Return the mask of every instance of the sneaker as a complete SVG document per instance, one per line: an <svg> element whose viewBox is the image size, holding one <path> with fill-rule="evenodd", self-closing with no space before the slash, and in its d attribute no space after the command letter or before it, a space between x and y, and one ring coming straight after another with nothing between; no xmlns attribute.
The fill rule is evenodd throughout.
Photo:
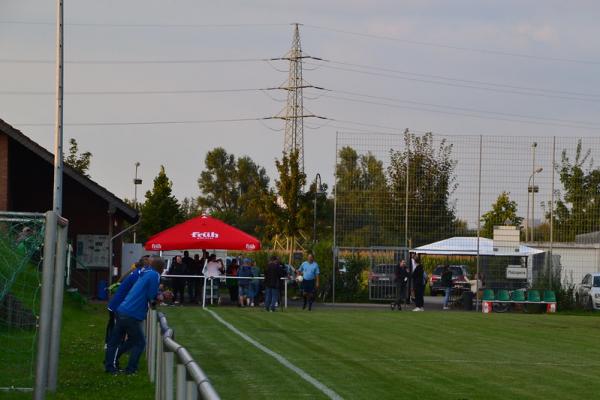
<svg viewBox="0 0 600 400"><path fill-rule="evenodd" d="M396 305L395 303L391 303L390 306L392 311L395 309Z"/></svg>
<svg viewBox="0 0 600 400"><path fill-rule="evenodd" d="M444 305L443 310L449 310L450 308L446 306L445 307Z"/></svg>
<svg viewBox="0 0 600 400"><path fill-rule="evenodd" d="M420 311L420 308L418 307L416 307L411 311L416 312Z"/></svg>

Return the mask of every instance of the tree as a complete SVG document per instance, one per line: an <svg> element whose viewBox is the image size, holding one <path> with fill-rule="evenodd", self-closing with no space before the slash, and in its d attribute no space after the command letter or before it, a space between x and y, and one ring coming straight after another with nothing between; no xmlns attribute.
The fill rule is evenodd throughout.
<svg viewBox="0 0 600 400"><path fill-rule="evenodd" d="M427 133L421 136L409 133L407 129L404 135L405 146L403 150L390 150L390 164L387 170L390 183L390 188L397 221L404 221L407 197L408 199L408 208L409 236L412 240L412 245L416 246L447 237L449 233L454 232L455 222L455 210L450 198L458 186L454 173L457 163L452 157L453 145L442 139L436 146L432 133ZM406 192L406 184L408 178L408 196ZM397 228L403 228L404 224L400 223ZM397 236L404 237L403 231Z"/></svg>
<svg viewBox="0 0 600 400"><path fill-rule="evenodd" d="M510 192L503 191L492 205L491 210L482 215L481 221L483 222L483 226L481 234L483 237L492 238L494 226L505 225L521 226L523 218L517 216L517 205L516 201L510 199Z"/></svg>
<svg viewBox="0 0 600 400"><path fill-rule="evenodd" d="M561 160L555 167L565 192L559 194L554 213L554 237L560 241L574 241L576 235L600 230L600 168L594 168L590 150L583 152L583 148L581 138L577 143L574 160L571 161L565 148L561 154ZM550 213L546 212L546 217L550 219Z"/></svg>
<svg viewBox="0 0 600 400"><path fill-rule="evenodd" d="M248 232L259 233L264 230L264 220L261 210L264 208L262 204L268 191L269 179L264 168L255 163L251 158L246 156L236 159L233 154L228 154L225 149L219 147L208 152L205 161L205 169L198 180L198 184L202 194L198 198L198 205L217 218Z"/></svg>
<svg viewBox="0 0 600 400"><path fill-rule="evenodd" d="M377 159L373 154L369 153L360 155L350 147L343 147L338 154L338 163L336 167L336 197L338 208L339 242L346 245L359 246L366 246L375 244L384 245L386 240L394 239L386 234L386 227L393 223L389 213L389 190L382 161Z"/></svg>
<svg viewBox="0 0 600 400"><path fill-rule="evenodd" d="M183 219L186 220L196 217L202 214L202 211L198 204L197 199L190 197L185 197L181 202L180 208Z"/></svg>
<svg viewBox="0 0 600 400"><path fill-rule="evenodd" d="M146 239L150 236L182 222L184 218L179 204L177 200L172 194L172 183L167 176L165 170L164 166L161 166L159 174L155 177L152 190L145 193L145 201L141 207L141 214L140 233L141 239Z"/></svg>
<svg viewBox="0 0 600 400"><path fill-rule="evenodd" d="M85 176L89 177L88 171L91 163L92 153L88 151L79 154L79 148L76 139L72 138L68 141L70 143L68 156L64 159L64 163L77 171Z"/></svg>

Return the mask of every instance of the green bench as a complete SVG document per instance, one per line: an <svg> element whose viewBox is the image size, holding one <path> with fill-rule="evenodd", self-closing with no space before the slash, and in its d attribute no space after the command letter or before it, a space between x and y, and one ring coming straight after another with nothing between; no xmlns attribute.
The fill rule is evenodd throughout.
<svg viewBox="0 0 600 400"><path fill-rule="evenodd" d="M493 289L484 289L482 298L482 302L486 302L494 304L492 308L499 312L507 311L511 304L516 304L535 305L533 304L546 305L547 312L555 312L556 308L556 296L553 290L544 290L541 295L540 290L515 290L511 292L505 289L500 289L495 292Z"/></svg>

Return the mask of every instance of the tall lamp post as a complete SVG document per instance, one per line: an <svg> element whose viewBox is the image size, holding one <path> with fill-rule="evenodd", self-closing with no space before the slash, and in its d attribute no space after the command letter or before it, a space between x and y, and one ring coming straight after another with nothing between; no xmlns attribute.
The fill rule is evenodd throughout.
<svg viewBox="0 0 600 400"><path fill-rule="evenodd" d="M315 190L314 205L313 226L313 243L316 243L317 235L316 233L317 229L316 219L317 213L317 197L320 192L321 194L321 188L322 184L321 177L319 173L317 173L315 179Z"/></svg>
<svg viewBox="0 0 600 400"><path fill-rule="evenodd" d="M135 162L135 175L133 180L134 188L134 207L137 212L137 189L138 185L142 184L142 179L138 179L138 169L141 164L139 163L141 162ZM136 227L135 229L134 227L133 234L133 243L136 243L137 237Z"/></svg>
<svg viewBox="0 0 600 400"><path fill-rule="evenodd" d="M528 183L527 206L527 223L526 236L525 240L527 241L528 236L528 232L531 226L531 230L530 240L532 241L534 240L533 227L534 222L533 217L534 214L533 209L535 205L534 201L535 197L534 198L535 192L539 189L531 182L535 180L534 179L535 175L543 171L543 167L539 167L533 171L529 178ZM529 216L530 202L529 203L530 193L532 194L531 217L532 215L531 221L531 225L530 224Z"/></svg>

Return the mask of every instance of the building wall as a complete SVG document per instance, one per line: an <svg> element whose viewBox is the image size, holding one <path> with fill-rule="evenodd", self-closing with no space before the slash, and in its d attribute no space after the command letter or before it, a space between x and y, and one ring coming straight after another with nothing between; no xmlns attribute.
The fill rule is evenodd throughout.
<svg viewBox="0 0 600 400"><path fill-rule="evenodd" d="M8 210L9 206L8 201L9 196L8 189L8 178L9 174L8 169L8 142L9 140L7 135L0 132L0 211L4 211Z"/></svg>
<svg viewBox="0 0 600 400"><path fill-rule="evenodd" d="M10 211L33 212L45 212L52 209L53 181L53 169L52 165L19 143L9 138L9 172L8 187ZM69 240L73 245L75 251L76 236L80 234L98 234L105 235L109 233L109 202L65 174L63 178L63 216L69 220ZM104 268L90 270L74 269L72 276L72 283L81 290L87 291L88 286L95 292L98 280L108 280L108 270ZM118 238L114 243L114 265L119 268L121 257L121 242ZM113 218L113 235L121 230L123 226L123 216L117 212Z"/></svg>
<svg viewBox="0 0 600 400"><path fill-rule="evenodd" d="M563 284L568 283L580 284L584 276L589 273L600 272L600 244L557 243L553 243L553 254L560 256L562 269L561 271ZM547 251L551 248L549 243L532 243L531 246L543 250Z"/></svg>

